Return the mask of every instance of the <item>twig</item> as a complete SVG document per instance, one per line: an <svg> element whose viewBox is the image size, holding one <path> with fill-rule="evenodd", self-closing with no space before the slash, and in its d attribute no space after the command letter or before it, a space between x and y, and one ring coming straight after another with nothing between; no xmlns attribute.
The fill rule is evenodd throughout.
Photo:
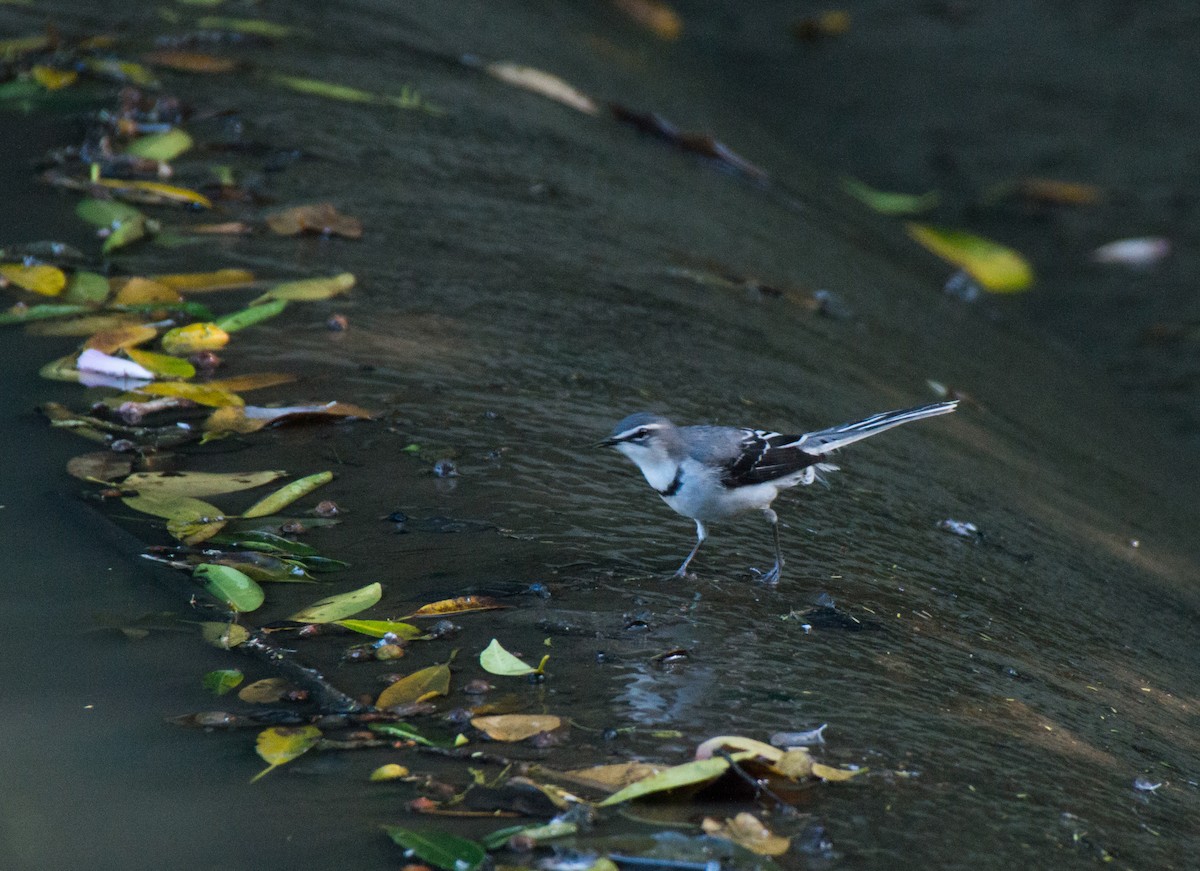
<svg viewBox="0 0 1200 871"><path fill-rule="evenodd" d="M311 692L311 698L321 712L339 714L367 712L370 708L331 685L319 671L297 661L284 651L268 642L262 632L254 634L247 640L233 649L268 663L274 667L283 677Z"/></svg>

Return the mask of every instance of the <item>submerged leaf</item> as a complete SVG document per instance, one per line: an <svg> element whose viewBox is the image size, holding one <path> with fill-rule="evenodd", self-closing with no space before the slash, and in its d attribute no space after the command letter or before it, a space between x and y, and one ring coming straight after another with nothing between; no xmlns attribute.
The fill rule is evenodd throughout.
<svg viewBox="0 0 1200 871"><path fill-rule="evenodd" d="M154 327L138 324L103 330L92 335L84 344L84 349L93 349L110 356L119 350L127 351L135 346L151 340L157 336L157 331ZM144 367L140 367L145 371L150 371Z"/></svg>
<svg viewBox="0 0 1200 871"><path fill-rule="evenodd" d="M0 313L0 325L6 325L45 320L56 320L91 311L91 307L85 305L71 304L41 304L28 306L23 303L18 303L6 312ZM86 335L87 331L73 333L77 335ZM31 330L30 334L39 334Z"/></svg>
<svg viewBox="0 0 1200 871"><path fill-rule="evenodd" d="M355 590L325 598L286 618L291 621L306 623L329 623L344 619L362 611L377 603L382 598L382 586L376 582Z"/></svg>
<svg viewBox="0 0 1200 871"><path fill-rule="evenodd" d="M178 71L195 73L212 74L231 72L237 69L239 63L232 59L197 52L178 49L159 49L141 56L144 61L153 65L161 66Z"/></svg>
<svg viewBox="0 0 1200 871"><path fill-rule="evenodd" d="M442 663L425 668L397 680L384 689L377 699L375 705L380 710L425 700L432 697L447 695L450 687L451 673L448 663Z"/></svg>
<svg viewBox="0 0 1200 871"><path fill-rule="evenodd" d="M679 15L663 0L613 0L614 5L632 20L662 39L670 41L678 40L682 32L683 22Z"/></svg>
<svg viewBox="0 0 1200 871"><path fill-rule="evenodd" d="M256 751L263 760L268 763L268 767L251 779L251 783L255 782L272 770L297 758L312 748L323 737L320 728L310 725L295 727L272 727L259 733L256 743Z"/></svg>
<svg viewBox="0 0 1200 871"><path fill-rule="evenodd" d="M290 483L259 501L242 513L243 518L252 518L266 516L277 513L314 490L327 483L333 479L333 473L328 471L307 476Z"/></svg>
<svg viewBox="0 0 1200 871"><path fill-rule="evenodd" d="M265 593L259 585L245 574L229 566L209 563L203 563L196 566L193 571L194 576L204 581L207 591L216 598L224 602L237 612L247 612L255 610L260 607L265 599Z"/></svg>
<svg viewBox="0 0 1200 871"><path fill-rule="evenodd" d="M78 270L70 278L66 288L59 298L64 302L96 304L103 303L109 296L110 289L108 280L103 276L94 272Z"/></svg>
<svg viewBox="0 0 1200 871"><path fill-rule="evenodd" d="M504 715L482 716L473 718L470 724L495 740L505 742L519 742L544 732L554 731L562 726L562 719L553 715L536 715L506 714Z"/></svg>
<svg viewBox="0 0 1200 871"><path fill-rule="evenodd" d="M215 16L202 17L195 26L202 30L222 30L269 38L284 38L293 34L296 30L289 26L261 19L236 18Z"/></svg>
<svg viewBox="0 0 1200 871"><path fill-rule="evenodd" d="M181 302L182 298L177 291L162 284L142 277L132 277L112 282L114 293L112 304L123 306L136 306L145 304L160 303L168 304Z"/></svg>
<svg viewBox="0 0 1200 871"><path fill-rule="evenodd" d="M410 852L417 858L444 871L476 871L485 862L486 854L480 845L473 841L443 832L417 832L395 826L386 826L385 831L393 842Z"/></svg>
<svg viewBox="0 0 1200 871"><path fill-rule="evenodd" d="M112 482L128 475L132 467L132 458L127 455L117 454L111 451L99 451L73 457L67 464L67 472L74 477L88 481Z"/></svg>
<svg viewBox="0 0 1200 871"><path fill-rule="evenodd" d="M504 649L497 640L493 638L490 643L480 654L479 661L483 669L493 674L509 676L516 676L536 673L535 669Z"/></svg>
<svg viewBox="0 0 1200 871"><path fill-rule="evenodd" d="M242 683L244 676L241 671L232 669L222 669L208 672L203 677L203 687L216 695L223 695Z"/></svg>
<svg viewBox="0 0 1200 871"><path fill-rule="evenodd" d="M0 278L9 283L28 291L46 296L56 296L61 294L67 283L66 275L62 270L56 267L42 264L28 265L17 263L0 263Z"/></svg>
<svg viewBox="0 0 1200 871"><path fill-rule="evenodd" d="M145 215L135 207L115 200L107 199L85 198L76 205L75 213L82 219L98 227L111 227L124 222L141 219L145 220Z"/></svg>
<svg viewBox="0 0 1200 871"><path fill-rule="evenodd" d="M288 236L309 233L323 235L338 235L346 238L357 239L362 236L363 226L359 219L341 213L330 203L319 203L292 207L267 216L266 221L269 228L276 234Z"/></svg>
<svg viewBox="0 0 1200 871"><path fill-rule="evenodd" d="M1018 292L1030 288L1034 279L1032 268L1022 256L1013 250L981 237L962 231L909 222L906 227L910 237L936 255L962 268L986 289L998 293Z"/></svg>
<svg viewBox="0 0 1200 871"><path fill-rule="evenodd" d="M295 689L286 678L274 677L259 680L243 687L238 694L239 699L248 703L261 704L271 704L281 700Z"/></svg>

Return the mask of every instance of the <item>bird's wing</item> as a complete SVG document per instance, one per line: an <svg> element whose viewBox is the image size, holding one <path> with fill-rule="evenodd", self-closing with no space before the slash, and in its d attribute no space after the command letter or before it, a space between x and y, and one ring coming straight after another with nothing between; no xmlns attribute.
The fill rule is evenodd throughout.
<svg viewBox="0 0 1200 871"><path fill-rule="evenodd" d="M797 437L758 430L741 430L740 452L724 465L721 474L721 483L730 488L754 485L786 477L821 463L825 457L819 454L808 452L796 446Z"/></svg>

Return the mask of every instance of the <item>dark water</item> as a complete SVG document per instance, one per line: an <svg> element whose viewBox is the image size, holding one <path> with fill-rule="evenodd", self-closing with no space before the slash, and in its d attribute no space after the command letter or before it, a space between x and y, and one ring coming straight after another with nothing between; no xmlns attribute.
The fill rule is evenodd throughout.
<svg viewBox="0 0 1200 871"><path fill-rule="evenodd" d="M271 432L187 456L187 468L335 470L325 494L349 510L341 527L312 534L315 546L354 565L331 591L382 581L381 616L459 592L512 592L542 582L552 597L513 596L511 610L462 616L459 638L413 649L404 669L442 661L458 646L456 686L481 674L473 658L492 636L535 659L551 640L550 680L538 687L495 679L532 711L567 714L577 723L567 744L541 754L555 767L637 758L681 763L704 737L829 726L824 760L871 767L859 782L814 790L805 809L826 825L837 852L831 867L1088 867L1111 855L1117 867L1187 867L1200 843L1198 693L1194 344L1146 349L1137 339L1146 322L1194 317L1187 219L1196 188L1193 175L1130 176L1120 212L1078 217L975 213L966 193L996 175L1062 169L1111 185L1118 176L1084 171L1112 158L1087 125L1054 127L1032 92L999 88L1021 46L1051 44L1100 65L1094 33L1137 36L1146 70L1185 51L1145 21L1127 27L1070 3L1020 18L982 11L953 22L921 5L863 4L845 41L798 47L785 32L792 8L682 5L689 35L669 46L639 32L605 4L266 4L256 13L305 27L305 37L243 54L268 69L391 92L408 83L449 111L438 118L291 94L252 76L169 78L170 87L200 105L241 109L249 138L309 153L270 183L282 202L332 200L367 224L363 241L229 240L181 249L141 248L118 259L137 273L242 266L285 277L352 270L360 283L348 299L302 307L239 336L227 355L231 373L283 369L305 376L254 401L351 400L382 412L377 423ZM20 459L5 477L7 603L3 847L14 867L392 867L401 857L376 830L380 823L426 824L405 814L408 786L367 787L366 773L387 760L463 785L466 770L396 753L309 756L253 785L252 733L205 734L163 725L165 716L215 707L198 682L207 669L241 664L184 632L159 631L137 644L96 628L95 613L188 612L179 576L146 568L136 555L154 527L81 503L62 465L89 445L48 429L29 409L46 398L86 405L74 387L36 380L36 369L72 344L7 333L3 348L7 454ZM780 500L787 573L777 590L752 583L745 568L766 560L770 539L758 518L716 526L687 583L662 580L691 545L691 523L670 514L622 459L587 447L630 409L654 407L680 419L804 430L930 399L926 379L950 383L976 399L959 413L851 448L831 484ZM1046 277L1026 298L967 305L940 293L946 271L835 192L844 170L884 187L947 186L951 217L1025 244ZM714 133L773 175L784 198L630 130L512 89L415 47L523 62L556 73L583 90ZM15 119L5 183L25 208L9 213L4 238L81 240L70 201L31 184L25 159L50 148L63 126ZM1126 279L1069 267L1088 243L1151 230L1177 236L1177 255L1164 270ZM1124 92L1066 62L1079 78L1060 103L1112 113ZM713 266L798 291L782 298L697 283L680 273ZM871 631L847 632L794 618L824 591ZM1015 138L977 109L1000 95L1046 122ZM331 677L351 693L376 691L381 666L331 666ZM834 291L853 317L825 319L794 300L817 287ZM264 621L314 599L311 588L271 588ZM920 154L940 130L939 146L973 169L948 178ZM55 18L83 32L113 27L104 13L65 8ZM896 70L929 88L928 117L888 93L913 95ZM973 521L986 533L979 543L937 529L944 517ZM445 481L430 474L435 458L453 455L461 475ZM1058 63L1029 61L1024 75L1054 84ZM1187 113L1159 116L1146 107L1141 136L1152 121L1198 126ZM479 522L466 532L434 533L438 517ZM682 646L687 664L662 669L651 657ZM5 12L11 33L38 26L29 13ZM399 509L415 520L407 535L380 518ZM352 328L329 334L323 320L336 308ZM1188 25L1186 11L1162 11L1162 28ZM149 18L124 25L147 35L165 28ZM1134 790L1136 776L1166 784L1151 794ZM1049 162L1050 138L1076 162ZM1064 222L1078 247L1059 259ZM1130 131L1112 147L1149 148Z"/></svg>

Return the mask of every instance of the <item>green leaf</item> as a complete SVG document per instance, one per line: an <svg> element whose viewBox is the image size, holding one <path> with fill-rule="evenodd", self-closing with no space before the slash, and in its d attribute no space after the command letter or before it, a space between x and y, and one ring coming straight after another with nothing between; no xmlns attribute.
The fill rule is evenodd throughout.
<svg viewBox="0 0 1200 871"><path fill-rule="evenodd" d="M421 629L411 624L401 622L381 620L340 620L334 621L337 625L368 636L379 638L390 633L407 640L418 638L425 634Z"/></svg>
<svg viewBox="0 0 1200 871"><path fill-rule="evenodd" d="M292 76L281 74L272 74L271 81L297 92L348 102L363 103L373 103L380 102L380 97L374 93L348 86L328 82L311 78Z"/></svg>
<svg viewBox="0 0 1200 871"><path fill-rule="evenodd" d="M238 646L248 640L251 632L239 624L207 621L200 624L202 637L206 642L218 648L227 650Z"/></svg>
<svg viewBox="0 0 1200 871"><path fill-rule="evenodd" d="M394 842L423 861L445 871L476 871L483 863L486 857L484 849L477 842L443 832L418 832L395 826L386 826L385 831Z"/></svg>
<svg viewBox="0 0 1200 871"><path fill-rule="evenodd" d="M333 473L328 471L307 476L292 482L264 498L243 512L241 516L245 518L256 518L274 514L321 486L327 483L333 479Z"/></svg>
<svg viewBox="0 0 1200 871"><path fill-rule="evenodd" d="M229 31L268 38L284 38L294 34L294 28L266 20L215 16L202 17L195 25L199 30L220 30Z"/></svg>
<svg viewBox="0 0 1200 871"><path fill-rule="evenodd" d="M245 574L231 567L217 564L203 563L196 566L193 571L194 576L204 581L207 591L216 598L224 602L236 611L247 612L255 610L262 605L266 595L260 585Z"/></svg>
<svg viewBox="0 0 1200 871"><path fill-rule="evenodd" d="M224 669L207 672L203 677L203 687L216 695L223 695L243 682L244 676L241 671L232 669Z"/></svg>
<svg viewBox="0 0 1200 871"><path fill-rule="evenodd" d="M92 225L99 227L110 227L126 222L138 220L145 220L146 216L134 206L116 200L88 198L80 201L75 208L76 215Z"/></svg>
<svg viewBox="0 0 1200 871"><path fill-rule="evenodd" d="M132 360L145 368L160 377L189 379L195 376L196 372L194 365L185 359L169 355L146 351L135 348L126 348L122 351Z"/></svg>
<svg viewBox="0 0 1200 871"><path fill-rule="evenodd" d="M426 746L442 746L442 745L423 736L413 727L407 723L396 722L392 723L369 723L368 728L373 732L412 741L418 744Z"/></svg>
<svg viewBox="0 0 1200 871"><path fill-rule="evenodd" d="M911 238L936 255L966 271L986 290L997 293L1012 293L1028 289L1034 281L1033 270L1027 261L1015 251L992 241L963 231L909 222L905 227Z"/></svg>
<svg viewBox="0 0 1200 871"><path fill-rule="evenodd" d="M166 131L140 137L132 141L125 149L126 154L147 159L161 161L171 161L192 147L193 141L190 135L185 131L179 128L173 128Z"/></svg>
<svg viewBox="0 0 1200 871"><path fill-rule="evenodd" d="M301 557L297 560L309 571L315 573L333 573L349 567L349 563L339 560L318 556L311 556L307 557Z"/></svg>
<svg viewBox="0 0 1200 871"><path fill-rule="evenodd" d="M31 306L22 306L0 314L0 325L18 324L33 321L68 317L93 310L89 306L81 305L47 304L38 304Z"/></svg>
<svg viewBox="0 0 1200 871"><path fill-rule="evenodd" d="M99 304L104 302L108 298L110 291L110 286L107 278L97 273L81 270L75 272L70 278L67 285L60 299L74 303Z"/></svg>
<svg viewBox="0 0 1200 871"><path fill-rule="evenodd" d="M382 598L382 586L376 582L359 589L325 598L288 617L290 621L306 623L330 623L347 618L376 604Z"/></svg>
<svg viewBox="0 0 1200 871"><path fill-rule="evenodd" d="M493 674L505 676L514 676L532 674L537 670L525 663L502 647L497 639L493 638L491 642L481 653L479 658L480 664L485 670Z"/></svg>
<svg viewBox="0 0 1200 871"><path fill-rule="evenodd" d="M268 763L268 767L251 779L251 783L255 782L275 768L299 757L312 748L322 738L322 733L316 726L306 725L298 727L272 727L259 733L256 743L256 751L261 758Z"/></svg>
<svg viewBox="0 0 1200 871"><path fill-rule="evenodd" d="M262 531L247 531L234 534L226 534L214 537L211 542L238 548L276 552L301 557L315 557L318 551L309 545L289 539L270 532Z"/></svg>
<svg viewBox="0 0 1200 871"><path fill-rule="evenodd" d="M636 782L614 793L599 803L600 807L609 806L648 795L700 784L716 779L730 767L726 758L709 758L686 763L667 769ZM737 760L756 755L751 752L734 754L730 757Z"/></svg>
<svg viewBox="0 0 1200 871"><path fill-rule="evenodd" d="M278 299L259 305L253 305L241 310L219 318L215 321L216 325L227 332L231 333L274 317L281 313L287 306L287 300Z"/></svg>
<svg viewBox="0 0 1200 871"><path fill-rule="evenodd" d="M122 482L122 490L137 490L139 495L160 497L177 496L201 497L236 492L262 486L288 474L280 469L254 472L235 472L221 473L189 471L133 473Z"/></svg>
<svg viewBox="0 0 1200 871"><path fill-rule="evenodd" d="M342 273L333 277L308 279L278 284L256 299L250 304L257 305L273 300L310 301L324 300L348 292L356 284L356 277L350 273Z"/></svg>
<svg viewBox="0 0 1200 871"><path fill-rule="evenodd" d="M143 217L131 220L123 221L115 225L102 246L102 253L107 254L119 248L124 247L146 236L147 232L147 222Z"/></svg>
<svg viewBox="0 0 1200 871"><path fill-rule="evenodd" d="M938 204L941 195L936 191L931 191L918 195L881 191L873 188L853 178L847 177L842 179L843 190L875 211L890 216L919 214L930 210Z"/></svg>

